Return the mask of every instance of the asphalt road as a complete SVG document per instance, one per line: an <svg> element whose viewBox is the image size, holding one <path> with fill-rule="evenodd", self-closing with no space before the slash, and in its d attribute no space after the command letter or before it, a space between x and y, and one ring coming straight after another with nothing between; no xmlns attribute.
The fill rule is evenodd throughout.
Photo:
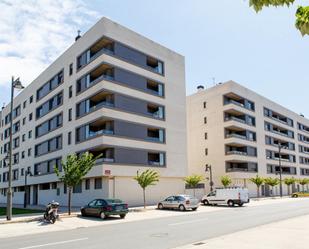
<svg viewBox="0 0 309 249"><path fill-rule="evenodd" d="M253 227L281 220L303 215L309 214L309 199L300 201L290 202L248 207L225 209L213 212L198 213L188 212L188 215L176 216L155 219L135 221L130 222L107 225L48 233L2 239L0 240L0 249L22 249L45 248L51 249L55 248L60 249L80 248L121 249L159 249L172 248L196 242Z"/></svg>

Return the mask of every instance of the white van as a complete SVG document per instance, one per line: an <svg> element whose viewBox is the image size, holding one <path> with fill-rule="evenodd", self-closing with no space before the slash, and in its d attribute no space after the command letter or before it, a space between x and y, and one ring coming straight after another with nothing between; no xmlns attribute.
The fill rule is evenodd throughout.
<svg viewBox="0 0 309 249"><path fill-rule="evenodd" d="M232 207L236 204L239 206L243 206L244 203L248 203L249 201L249 197L248 190L247 188L235 187L231 187L229 188L217 188L213 191L203 197L201 201L204 205L214 205L223 204Z"/></svg>

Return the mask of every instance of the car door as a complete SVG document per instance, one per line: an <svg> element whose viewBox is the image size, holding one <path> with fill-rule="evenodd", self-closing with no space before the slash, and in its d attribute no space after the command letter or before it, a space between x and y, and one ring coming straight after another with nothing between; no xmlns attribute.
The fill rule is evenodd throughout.
<svg viewBox="0 0 309 249"><path fill-rule="evenodd" d="M86 209L86 214L89 215L93 216L96 215L96 204L97 200L96 199L92 201L87 205L88 206L84 209Z"/></svg>
<svg viewBox="0 0 309 249"><path fill-rule="evenodd" d="M95 215L98 216L99 216L102 210L104 210L104 207L107 205L105 201L101 199L98 199L95 205Z"/></svg>
<svg viewBox="0 0 309 249"><path fill-rule="evenodd" d="M172 208L173 207L173 203L175 199L175 197L173 196L169 196L171 197L166 198L164 202L164 207L167 208Z"/></svg>
<svg viewBox="0 0 309 249"><path fill-rule="evenodd" d="M214 192L210 192L207 196L207 200L208 200L210 204L216 204L217 203L216 198L216 191L212 191Z"/></svg>
<svg viewBox="0 0 309 249"><path fill-rule="evenodd" d="M178 208L180 204L182 204L185 200L185 198L181 196L175 196L174 200L172 204L172 208Z"/></svg>

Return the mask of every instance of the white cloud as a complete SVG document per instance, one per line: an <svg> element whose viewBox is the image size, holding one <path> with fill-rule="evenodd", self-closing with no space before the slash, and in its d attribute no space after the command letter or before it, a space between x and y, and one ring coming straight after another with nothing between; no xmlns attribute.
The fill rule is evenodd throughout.
<svg viewBox="0 0 309 249"><path fill-rule="evenodd" d="M29 84L54 60L67 48L74 42L74 38L78 29L88 28L91 25L99 18L99 14L89 8L83 0L18 0L14 1L4 0L0 0L0 7L1 11L0 20L0 87L8 84L12 75L19 76L25 85Z"/></svg>

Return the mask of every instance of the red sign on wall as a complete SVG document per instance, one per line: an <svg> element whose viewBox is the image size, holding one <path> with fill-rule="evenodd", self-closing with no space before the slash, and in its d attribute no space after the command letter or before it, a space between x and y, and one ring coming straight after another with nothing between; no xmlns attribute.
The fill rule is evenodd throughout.
<svg viewBox="0 0 309 249"><path fill-rule="evenodd" d="M106 175L111 175L111 170L105 170L104 173Z"/></svg>

